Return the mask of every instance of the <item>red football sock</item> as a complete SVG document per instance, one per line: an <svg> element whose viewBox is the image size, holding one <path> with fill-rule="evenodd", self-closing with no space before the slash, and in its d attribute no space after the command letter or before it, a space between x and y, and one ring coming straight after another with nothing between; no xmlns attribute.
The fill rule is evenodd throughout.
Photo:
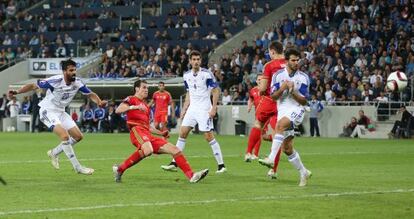
<svg viewBox="0 0 414 219"><path fill-rule="evenodd" d="M193 176L193 172L191 168L183 154L180 152L173 156L175 161L177 165L183 172L187 177L189 180Z"/></svg>
<svg viewBox="0 0 414 219"><path fill-rule="evenodd" d="M142 151L140 150L136 150L133 154L129 155L131 156L125 160L118 168L118 172L122 173L127 169L134 165L144 158L144 155Z"/></svg>
<svg viewBox="0 0 414 219"><path fill-rule="evenodd" d="M260 141L261 139L261 129L257 128L258 127L253 127L251 130L249 137L247 151L246 149L246 153L251 153L253 148L254 146L255 148L256 143Z"/></svg>
<svg viewBox="0 0 414 219"><path fill-rule="evenodd" d="M275 158L274 162L273 169L276 174L278 166L280 160L281 150L280 148Z"/></svg>
<svg viewBox="0 0 414 219"><path fill-rule="evenodd" d="M261 145L261 140L260 138L258 142L257 140L257 142L254 146L254 154L257 158L259 156L259 152Z"/></svg>

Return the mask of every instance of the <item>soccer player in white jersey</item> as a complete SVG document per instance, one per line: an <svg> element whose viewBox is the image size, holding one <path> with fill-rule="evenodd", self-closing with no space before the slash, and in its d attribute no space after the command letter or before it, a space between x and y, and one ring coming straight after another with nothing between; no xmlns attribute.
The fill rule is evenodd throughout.
<svg viewBox="0 0 414 219"><path fill-rule="evenodd" d="M281 146L283 145L283 151L288 157L289 162L300 171L300 181L299 186L305 186L311 174L311 172L305 168L301 160L298 152L293 149L294 127L302 123L305 111L304 107L307 103L307 97L309 93L309 78L305 73L298 70L298 65L300 54L296 49L288 49L285 53L285 58L287 62L286 68L279 70L272 78L272 85L271 98L278 101L278 108L277 123L274 137L272 143L271 153L267 158L259 160L260 163L271 168L274 163L275 157ZM273 169L270 169L268 175L272 176Z"/></svg>
<svg viewBox="0 0 414 219"><path fill-rule="evenodd" d="M218 165L218 169L215 173L222 173L226 171L220 146L216 140L213 133L214 126L213 125L213 118L217 112L217 104L220 92L214 76L211 71L200 67L201 63L201 56L200 52L193 50L189 56L190 62L192 69L186 72L183 77L185 86L187 93L181 114L182 122L180 129L179 136L176 145L183 152L186 143L186 139L189 133L197 124L200 131L204 132L204 136L207 142L209 142ZM174 160L170 164L161 166L162 169L169 171L177 171L177 166ZM210 98L212 94L212 102Z"/></svg>
<svg viewBox="0 0 414 219"><path fill-rule="evenodd" d="M52 164L54 168L59 169L59 164L58 155L63 152L66 154L76 172L81 174L90 175L94 172L94 169L85 167L80 164L76 157L72 146L81 140L82 140L83 136L80 130L70 116L65 111L65 109L70 103L78 91L89 97L89 98L100 106L106 106L106 101L101 100L98 95L91 91L80 79L76 77L76 62L70 59L61 62L61 66L63 71L63 75L58 75L42 80L38 80L37 83L33 83L27 84L17 90L9 90L9 96L11 97L18 94L24 93L38 89L38 88L47 89L46 97L39 103L40 108L39 112L40 116L40 120L60 138L61 142L58 146L47 152L48 155L51 159Z"/></svg>

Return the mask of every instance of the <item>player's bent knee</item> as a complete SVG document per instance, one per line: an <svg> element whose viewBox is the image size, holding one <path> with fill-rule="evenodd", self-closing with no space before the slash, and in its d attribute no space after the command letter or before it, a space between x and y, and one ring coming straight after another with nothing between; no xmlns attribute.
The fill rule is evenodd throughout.
<svg viewBox="0 0 414 219"><path fill-rule="evenodd" d="M62 141L69 141L69 135L65 134L67 135L61 135L60 138Z"/></svg>
<svg viewBox="0 0 414 219"><path fill-rule="evenodd" d="M175 147L171 147L170 152L174 157L181 153L180 149L177 148L179 147L173 146Z"/></svg>
<svg viewBox="0 0 414 219"><path fill-rule="evenodd" d="M79 142L84 139L82 138L84 137L83 134L79 134L81 135L73 136L72 137L77 141L75 142Z"/></svg>
<svg viewBox="0 0 414 219"><path fill-rule="evenodd" d="M153 153L153 149L151 145L149 144L151 143L147 143L143 145L141 149L143 152L145 157L149 156Z"/></svg>
<svg viewBox="0 0 414 219"><path fill-rule="evenodd" d="M204 136L206 140L206 141L210 142L211 141L214 139L214 134L210 131L211 132L206 132L205 131Z"/></svg>

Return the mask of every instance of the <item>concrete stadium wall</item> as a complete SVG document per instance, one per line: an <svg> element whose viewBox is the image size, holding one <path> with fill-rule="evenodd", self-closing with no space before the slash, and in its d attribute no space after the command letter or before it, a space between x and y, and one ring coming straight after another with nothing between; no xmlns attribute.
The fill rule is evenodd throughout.
<svg viewBox="0 0 414 219"><path fill-rule="evenodd" d="M22 61L13 66L8 68L0 73L0 95L6 93L9 88L9 84L10 85L17 82L27 80L29 79L29 62L27 61Z"/></svg>
<svg viewBox="0 0 414 219"><path fill-rule="evenodd" d="M358 111L362 109L369 118L374 121L377 121L376 112L376 108L372 106L327 106L320 114L319 125L321 136L326 137L338 137L339 134L342 133L342 127L352 119L350 118L354 116L358 118ZM219 133L225 135L235 135L235 128L236 120L244 120L247 124L247 135L253 125L254 121L254 110L247 114L247 106L220 106L218 110L219 116L219 120L218 125ZM305 135L309 135L309 131L310 127L309 122L309 114L306 112L303 124L305 131Z"/></svg>

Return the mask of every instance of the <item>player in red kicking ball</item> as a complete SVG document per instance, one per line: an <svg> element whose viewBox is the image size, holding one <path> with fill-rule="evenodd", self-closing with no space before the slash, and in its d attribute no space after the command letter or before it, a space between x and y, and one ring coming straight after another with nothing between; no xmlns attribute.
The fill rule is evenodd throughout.
<svg viewBox="0 0 414 219"><path fill-rule="evenodd" d="M150 126L150 110L145 100L148 96L148 86L145 80L139 80L134 83L134 95L126 98L119 106L116 110L117 114L123 113L127 113L127 123L130 130L130 137L131 141L137 148L135 152L121 164L112 166L116 182L121 182L121 177L126 170L136 164L144 158L149 156L153 153L158 154L169 154L173 156L177 165L184 173L191 183L197 183L207 175L209 170L205 169L194 173L191 168L182 152L174 145L159 137L154 136L150 133L153 133L157 135L168 136L168 131L164 131L162 132Z"/></svg>

